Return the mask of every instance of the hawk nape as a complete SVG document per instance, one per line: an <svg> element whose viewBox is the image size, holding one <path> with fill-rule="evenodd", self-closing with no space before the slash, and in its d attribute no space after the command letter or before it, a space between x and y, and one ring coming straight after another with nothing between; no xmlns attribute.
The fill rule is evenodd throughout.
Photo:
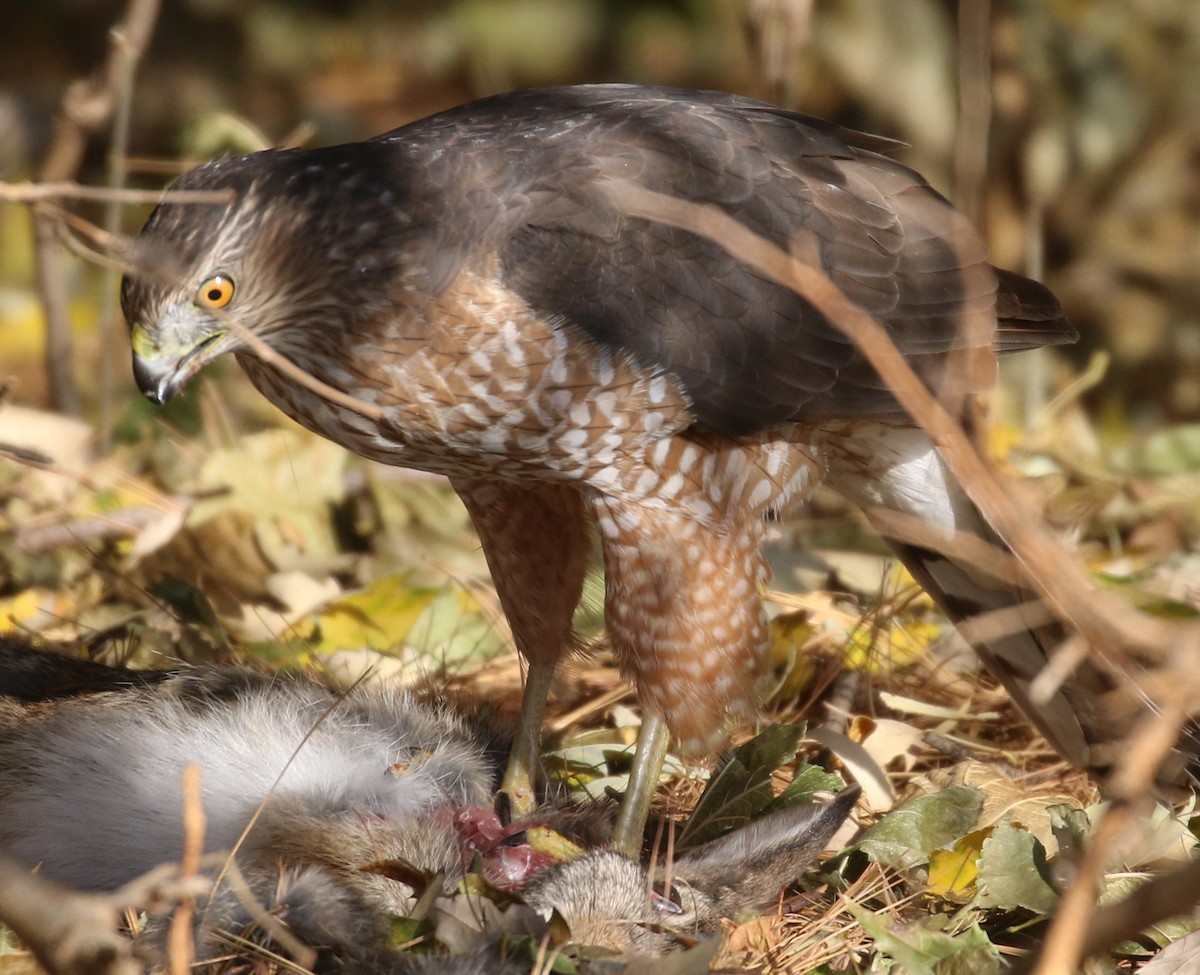
<svg viewBox="0 0 1200 975"><path fill-rule="evenodd" d="M859 351L807 301L731 257L718 241L622 212L619 188L630 185L719 208L753 231L817 266L879 322L929 387L979 390L994 382L993 353L1072 341L1076 335L1046 288L988 265L984 246L963 217L918 174L878 153L891 143L755 101L723 94L630 86L589 86L517 92L467 104L367 141L313 150L275 150L208 163L177 180L175 189L233 191L227 204L163 203L145 224L137 251L172 273L127 277L122 295L140 388L157 403L173 396L206 362L231 351L266 397L298 422L372 460L447 474L472 516L519 650L530 664L520 731L504 786L519 808L530 805L542 711L554 666L574 641L571 627L597 525L606 576L606 620L613 651L636 687L645 713L635 769L618 824L617 843L635 849L669 738L690 753L716 748L729 722L753 714L767 628L758 592L767 574L759 549L764 515L826 481L859 505L917 514L935 539L965 531L997 541L920 429L907 417ZM1052 700L1035 706L1026 690L1049 650L1046 634L1031 630L993 638L978 651L1056 748L1077 765L1095 765L1091 746L1106 734L1092 698L1106 684L1087 669ZM898 553L941 604L956 618L1028 601L1029 592L927 549L897 543ZM315 378L377 408L373 419L317 396L256 356L232 320Z"/></svg>

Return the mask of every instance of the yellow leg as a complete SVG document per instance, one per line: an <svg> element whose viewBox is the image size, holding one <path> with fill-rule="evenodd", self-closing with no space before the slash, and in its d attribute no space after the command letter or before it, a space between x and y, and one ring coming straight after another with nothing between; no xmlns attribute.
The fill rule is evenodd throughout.
<svg viewBox="0 0 1200 975"><path fill-rule="evenodd" d="M635 858L640 856L644 832L653 796L659 781L670 741L670 732L664 717L659 713L652 711L646 714L639 734L627 790L622 801L612 840L613 848L624 855Z"/></svg>
<svg viewBox="0 0 1200 975"><path fill-rule="evenodd" d="M519 817L531 814L538 805L536 787L539 764L539 748L542 719L554 671L554 662L547 665L530 662L521 705L520 723L513 744L500 791L507 797L513 815Z"/></svg>
<svg viewBox="0 0 1200 975"><path fill-rule="evenodd" d="M580 598L592 545L582 493L571 485L549 484L525 488L499 482L456 479L451 481L465 504L478 533L502 607L509 622L517 648L529 665L521 709L521 718L501 788L514 815L531 813L537 806L538 747L543 713L555 667L561 656L573 646L572 617Z"/></svg>

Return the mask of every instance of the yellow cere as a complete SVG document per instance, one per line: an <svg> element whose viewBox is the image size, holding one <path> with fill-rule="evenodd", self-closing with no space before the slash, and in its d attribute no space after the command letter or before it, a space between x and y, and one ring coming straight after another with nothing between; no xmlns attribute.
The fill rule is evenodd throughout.
<svg viewBox="0 0 1200 975"><path fill-rule="evenodd" d="M153 358L159 351L155 342L150 337L143 326L135 323L131 328L130 336L132 351L137 357L145 359Z"/></svg>

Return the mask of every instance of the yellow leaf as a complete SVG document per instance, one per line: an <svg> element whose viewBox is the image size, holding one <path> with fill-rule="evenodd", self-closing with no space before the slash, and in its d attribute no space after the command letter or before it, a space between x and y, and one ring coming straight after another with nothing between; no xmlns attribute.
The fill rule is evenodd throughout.
<svg viewBox="0 0 1200 975"><path fill-rule="evenodd" d="M990 457L1002 461L1009 457L1012 452L1021 442L1024 436L1023 431L1012 425L1000 423L992 423L988 429L986 439L986 448Z"/></svg>
<svg viewBox="0 0 1200 975"><path fill-rule="evenodd" d="M317 616L321 638L311 649L317 653L328 653L349 648L387 649L402 643L437 595L437 590L411 587L403 575L391 575L378 580L365 589L326 604Z"/></svg>
<svg viewBox="0 0 1200 975"><path fill-rule="evenodd" d="M978 872L978 862L983 843L992 834L992 827L987 827L962 836L950 849L934 851L930 857L928 883L929 892L944 899L959 899L970 892L976 883Z"/></svg>
<svg viewBox="0 0 1200 975"><path fill-rule="evenodd" d="M70 596L45 589L29 588L8 599L0 600L0 633L11 633L19 629L39 632L75 615L75 608Z"/></svg>
<svg viewBox="0 0 1200 975"><path fill-rule="evenodd" d="M529 827L525 832L529 846L536 851L547 854L560 862L578 859L584 854L584 850L579 846L557 832L547 827L541 826Z"/></svg>
<svg viewBox="0 0 1200 975"><path fill-rule="evenodd" d="M846 643L846 664L848 668L876 675L885 675L903 669L922 657L940 633L940 626L932 622L894 618L879 626L879 620L864 619L851 633Z"/></svg>
<svg viewBox="0 0 1200 975"><path fill-rule="evenodd" d="M815 672L815 668L812 657L803 651L815 633L806 609L778 615L770 621L770 665L779 685L769 694L770 698L782 700L794 697L810 683Z"/></svg>

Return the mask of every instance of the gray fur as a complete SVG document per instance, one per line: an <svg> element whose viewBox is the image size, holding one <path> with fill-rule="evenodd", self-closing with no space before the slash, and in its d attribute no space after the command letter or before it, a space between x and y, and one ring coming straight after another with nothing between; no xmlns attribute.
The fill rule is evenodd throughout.
<svg viewBox="0 0 1200 975"><path fill-rule="evenodd" d="M237 672L209 671L202 675L182 674L154 688L91 695L28 709L27 720L0 729L0 847L59 881L86 890L111 890L161 863L179 859L182 849L182 771L188 762L199 765L207 824L206 850L231 850L264 799L263 815L251 836L281 832L283 824L328 815L393 821L421 815L439 807L483 804L489 800L494 770L459 720L446 712L417 706L408 695L380 690L357 690L345 700L312 681L273 679Z"/></svg>
<svg viewBox="0 0 1200 975"><path fill-rule="evenodd" d="M303 679L273 679L233 670L207 669L168 675L148 685L34 702L0 698L0 850L75 888L111 890L161 863L178 860L182 847L180 777L185 763L196 762L202 771L207 850L232 849L261 804L261 812L237 853L237 863L255 898L306 941L333 949L354 965L399 973L502 971L498 949L443 962L399 960L391 949L389 919L411 913L417 892L408 886L409 868L443 875L452 891L465 863L461 843L452 823L452 809L489 803L496 770L483 741L454 716L397 692L357 689L344 699L320 685ZM687 938L714 933L722 918L766 907L820 852L853 805L853 789L831 804L788 810L682 855L673 866L671 891L662 870L652 881L643 865L603 849L545 871L522 891L527 905L546 918L556 911L567 923L573 940L627 953L655 953ZM249 913L226 884L200 908L197 933L202 957L226 951L226 934L256 938ZM161 941L166 923L152 920L150 940Z"/></svg>

